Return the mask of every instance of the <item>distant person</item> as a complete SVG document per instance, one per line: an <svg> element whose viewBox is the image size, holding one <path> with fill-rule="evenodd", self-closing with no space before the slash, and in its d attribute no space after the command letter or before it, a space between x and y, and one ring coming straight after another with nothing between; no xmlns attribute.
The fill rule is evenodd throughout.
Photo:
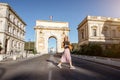
<svg viewBox="0 0 120 80"><path fill-rule="evenodd" d="M11 56L13 54L13 50L11 50L10 53Z"/></svg>
<svg viewBox="0 0 120 80"><path fill-rule="evenodd" d="M4 53L3 52L3 49L0 43L0 54Z"/></svg>
<svg viewBox="0 0 120 80"><path fill-rule="evenodd" d="M64 42L64 51L60 60L59 64L57 66L60 68L62 68L61 64L62 66L62 63L69 63L70 65L70 69L75 69L75 68L72 64L71 56L70 51L70 46L69 48L70 43L67 36L65 36L64 40L63 44Z"/></svg>

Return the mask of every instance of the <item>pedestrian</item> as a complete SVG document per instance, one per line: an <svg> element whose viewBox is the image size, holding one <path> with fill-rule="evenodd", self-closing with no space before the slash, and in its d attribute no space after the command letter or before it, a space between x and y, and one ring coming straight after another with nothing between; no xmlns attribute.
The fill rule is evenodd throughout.
<svg viewBox="0 0 120 80"><path fill-rule="evenodd" d="M3 49L0 42L0 53L1 55Z"/></svg>
<svg viewBox="0 0 120 80"><path fill-rule="evenodd" d="M69 63L70 65L70 69L75 69L75 68L72 64L71 56L70 51L70 46L69 48L70 43L67 36L65 36L63 44L64 44L64 51L60 60L59 64L57 66L60 68L62 68L61 64L62 66L62 63Z"/></svg>

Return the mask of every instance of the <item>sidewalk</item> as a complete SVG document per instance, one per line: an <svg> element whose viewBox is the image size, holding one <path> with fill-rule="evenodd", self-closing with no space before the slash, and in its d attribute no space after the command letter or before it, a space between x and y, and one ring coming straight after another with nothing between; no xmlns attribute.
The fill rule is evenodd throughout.
<svg viewBox="0 0 120 80"><path fill-rule="evenodd" d="M78 55L73 55L71 56L75 57L87 60L96 62L109 65L117 67L120 67L120 59L111 58L101 57L96 56L92 56Z"/></svg>
<svg viewBox="0 0 120 80"><path fill-rule="evenodd" d="M37 57L42 56L42 54L37 54L35 55L28 55L25 57L18 57L15 55L13 55L7 58L6 56L4 59L4 54L2 57L0 54L0 58L2 58L0 61L0 63L6 63L15 62L22 61L30 59ZM14 57L15 57L15 58L14 59Z"/></svg>

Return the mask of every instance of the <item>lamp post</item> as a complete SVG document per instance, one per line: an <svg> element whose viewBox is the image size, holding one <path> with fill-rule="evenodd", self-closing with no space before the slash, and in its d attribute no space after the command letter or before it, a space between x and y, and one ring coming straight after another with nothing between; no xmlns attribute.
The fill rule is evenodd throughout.
<svg viewBox="0 0 120 80"><path fill-rule="evenodd" d="M28 47L29 53L30 51L30 43L31 39L29 39Z"/></svg>
<svg viewBox="0 0 120 80"><path fill-rule="evenodd" d="M1 55L1 51L2 49L1 44L2 44L0 40L0 53Z"/></svg>

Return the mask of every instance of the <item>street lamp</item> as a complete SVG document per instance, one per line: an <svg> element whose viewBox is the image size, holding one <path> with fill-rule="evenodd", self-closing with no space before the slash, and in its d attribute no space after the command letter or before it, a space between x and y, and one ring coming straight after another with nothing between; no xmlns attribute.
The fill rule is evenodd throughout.
<svg viewBox="0 0 120 80"><path fill-rule="evenodd" d="M2 44L0 40L0 46Z"/></svg>
<svg viewBox="0 0 120 80"><path fill-rule="evenodd" d="M31 39L29 39L28 48L29 52L30 50L30 43Z"/></svg>
<svg viewBox="0 0 120 80"><path fill-rule="evenodd" d="M0 40L0 53L1 55L1 51L2 49L1 44L2 44Z"/></svg>

